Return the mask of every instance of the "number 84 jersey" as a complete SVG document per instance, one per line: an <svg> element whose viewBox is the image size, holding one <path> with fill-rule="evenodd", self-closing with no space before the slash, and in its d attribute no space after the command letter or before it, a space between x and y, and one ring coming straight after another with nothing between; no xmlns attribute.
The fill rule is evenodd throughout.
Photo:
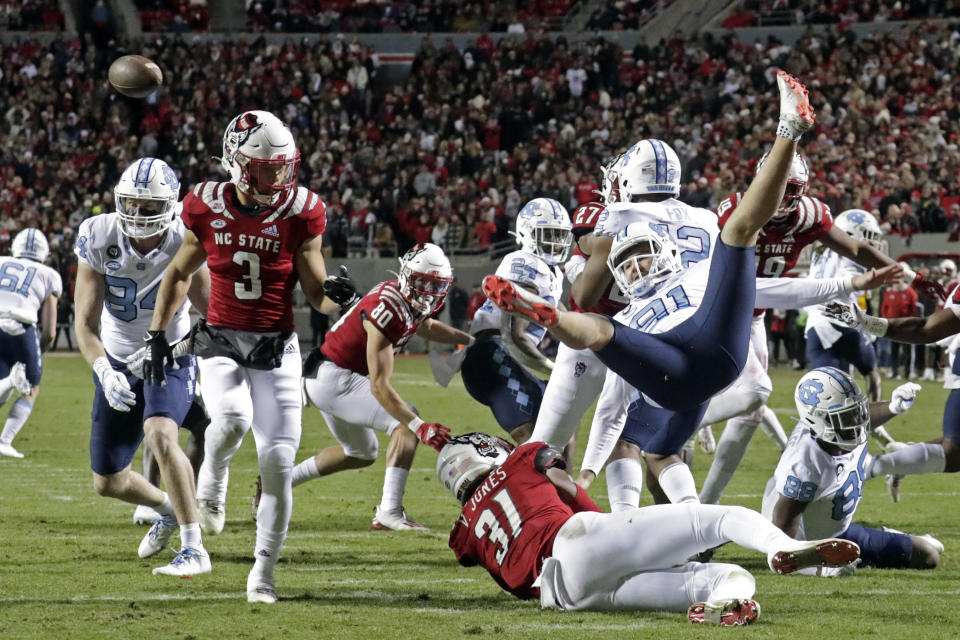
<svg viewBox="0 0 960 640"><path fill-rule="evenodd" d="M115 358L123 359L143 347L143 338L150 325L160 283L167 267L183 241L185 229L180 219L176 217L167 230L163 241L157 248L145 255L138 254L120 229L119 214L115 212L90 217L81 224L74 247L78 260L104 276L106 285L101 316L100 336L106 351ZM167 327L167 338L172 343L186 335L191 327L188 313L189 303L185 300Z"/></svg>

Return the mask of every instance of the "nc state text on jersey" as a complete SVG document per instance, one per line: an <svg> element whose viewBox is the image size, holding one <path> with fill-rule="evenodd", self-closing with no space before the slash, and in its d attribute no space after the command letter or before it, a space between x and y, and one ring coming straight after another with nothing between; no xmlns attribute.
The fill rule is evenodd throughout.
<svg viewBox="0 0 960 640"><path fill-rule="evenodd" d="M240 247L275 253L279 253L281 245L280 240L272 239L246 234L234 234L230 232L214 232L215 245L231 245L235 244ZM235 236L236 242L233 241Z"/></svg>

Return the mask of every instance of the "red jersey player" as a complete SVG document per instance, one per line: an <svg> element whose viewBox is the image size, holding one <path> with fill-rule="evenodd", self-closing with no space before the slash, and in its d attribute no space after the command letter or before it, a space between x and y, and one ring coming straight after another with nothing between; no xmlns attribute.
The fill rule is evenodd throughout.
<svg viewBox="0 0 960 640"><path fill-rule="evenodd" d="M781 277L795 267L803 248L817 240L840 255L868 268L880 268L896 263L873 244L856 240L834 225L829 208L819 199L805 195L809 180L809 172L806 161L797 153L793 158L784 196L776 214L760 231L756 249L757 277ZM786 436L774 412L764 405L773 387L768 374L768 349L762 309L757 309L751 328L751 355L740 379L712 400L710 413L719 413L723 418L732 414L721 409L724 405L753 407L750 411L729 420L716 447L716 455L700 495L702 502L717 503L744 454L751 437L761 423L781 450L786 446ZM939 284L905 268L904 279L926 295L943 299L943 291ZM717 208L721 229L741 200L742 194L736 193L725 198ZM880 398L880 376L875 370L870 381L871 397ZM704 432L712 427L707 421L700 436L701 442L713 439ZM756 400L742 397L745 392L755 394ZM881 429L876 435L882 438L887 434ZM758 163L758 170L766 158L766 154Z"/></svg>
<svg viewBox="0 0 960 640"><path fill-rule="evenodd" d="M378 452L377 430L390 435L382 497L372 522L373 529L426 530L408 516L402 506L402 498L418 440L440 450L449 438L449 429L437 423L426 423L389 383L394 367L394 353L400 350L414 334L442 343L465 344L471 342L471 335L431 318L440 307L453 278L452 268L441 247L428 243L415 246L401 258L399 277L377 285L331 327L321 348L312 353L305 366L303 386L307 402L318 408L339 444L328 448L298 464L294 469L292 479L294 487L310 479L343 470L368 466L376 460Z"/></svg>
<svg viewBox="0 0 960 640"><path fill-rule="evenodd" d="M730 541L766 554L770 568L779 573L790 573L805 566L834 566L857 559L860 550L854 543L836 539L802 542L790 538L759 514L743 507L690 504L661 505L611 514L602 514L587 494L568 477L561 452L542 442L528 442L512 451L509 442L479 432L453 438L438 455L437 478L460 502L463 508L451 532L448 543L462 566L482 565L502 588L522 599L540 598L541 606L572 610L687 610L690 621L743 626L759 616L759 607L753 600L754 578L737 565L688 563L687 558L705 548Z"/></svg>
<svg viewBox="0 0 960 640"><path fill-rule="evenodd" d="M143 374L148 383L163 384L163 364L172 356L163 331L182 299L194 271L206 261L212 277L207 319L194 332L193 349L201 357L202 393L212 422L206 433L205 458L198 477L197 490L200 525L212 535L223 529L228 465L247 430L254 429L264 497L260 504L254 566L247 579L248 602L275 603L274 570L286 533L292 507L290 477L301 432L300 357L292 310L292 293L298 279L310 304L327 313L355 295L347 281L327 277L321 250L326 208L317 194L295 185L300 155L289 128L272 113L249 110L235 117L224 132L222 166L230 175L230 182L205 182L195 187L182 201L185 239L162 280L147 341L148 355ZM178 558L184 575L191 575L190 559Z"/></svg>

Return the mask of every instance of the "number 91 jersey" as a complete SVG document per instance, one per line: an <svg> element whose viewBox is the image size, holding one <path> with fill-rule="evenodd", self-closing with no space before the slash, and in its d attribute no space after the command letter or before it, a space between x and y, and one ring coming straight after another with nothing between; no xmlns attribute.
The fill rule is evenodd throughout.
<svg viewBox="0 0 960 640"><path fill-rule="evenodd" d="M362 375L369 375L366 352L368 335L363 327L363 320L368 320L377 327L399 352L426 318L415 314L401 294L396 279L378 284L335 323L327 332L321 351L327 359L340 367Z"/></svg>
<svg viewBox="0 0 960 640"><path fill-rule="evenodd" d="M831 456L819 445L808 427L799 424L793 432L775 470L774 475L767 483L762 501L762 514L772 521L773 511L780 495L808 504L802 515L801 524L796 538L810 540L836 536L848 528L862 494L862 486L866 475L864 467L867 453L866 442L841 456Z"/></svg>
<svg viewBox="0 0 960 640"><path fill-rule="evenodd" d="M120 230L119 214L115 212L90 217L81 224L74 247L78 260L105 277L105 286L100 333L105 350L115 358L123 359L143 347L143 338L150 325L160 283L168 265L182 244L185 232L183 222L176 217L168 228L161 244L146 255L139 254ZM166 329L168 341L173 342L185 336L190 329L189 304L185 299Z"/></svg>
<svg viewBox="0 0 960 640"><path fill-rule="evenodd" d="M325 229L325 206L318 195L303 187L295 188L278 207L251 215L237 204L234 184L206 182L195 187L183 200L183 221L204 247L211 276L211 290L207 321L212 325L244 331L257 332L294 331L292 294L298 278L294 259L301 244L313 237L322 235Z"/></svg>

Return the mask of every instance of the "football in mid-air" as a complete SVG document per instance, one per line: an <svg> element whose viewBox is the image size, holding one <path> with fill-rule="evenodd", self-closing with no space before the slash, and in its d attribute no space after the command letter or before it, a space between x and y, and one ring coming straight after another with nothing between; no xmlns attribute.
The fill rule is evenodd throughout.
<svg viewBox="0 0 960 640"><path fill-rule="evenodd" d="M163 76L160 67L150 59L140 55L125 55L115 60L109 68L108 77L112 86L120 93L133 98L145 98L162 84Z"/></svg>

